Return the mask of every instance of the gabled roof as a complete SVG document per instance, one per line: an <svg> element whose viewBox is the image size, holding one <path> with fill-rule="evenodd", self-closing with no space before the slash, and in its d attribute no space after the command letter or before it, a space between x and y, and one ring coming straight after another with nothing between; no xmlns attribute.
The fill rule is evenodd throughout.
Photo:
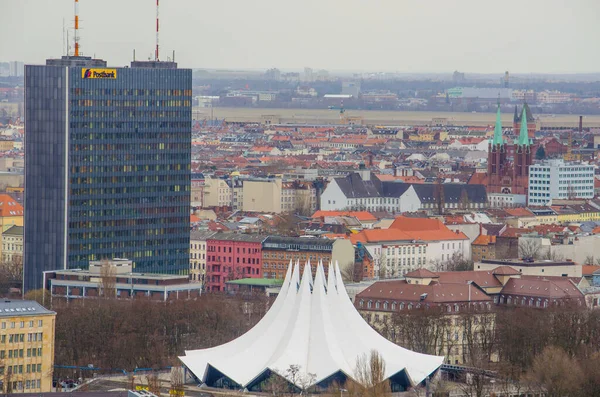
<svg viewBox="0 0 600 397"><path fill-rule="evenodd" d="M518 275L522 273L513 268L509 266L500 266L494 269L493 270L493 274L496 275Z"/></svg>
<svg viewBox="0 0 600 397"><path fill-rule="evenodd" d="M435 273L423 268L420 268L416 270L405 274L405 278L440 278L438 277L440 276Z"/></svg>
<svg viewBox="0 0 600 397"><path fill-rule="evenodd" d="M436 203L439 196L438 190L442 187L444 194L444 203L455 203L459 204L463 201L467 201L467 203L488 203L487 194L485 185L468 184L445 183L440 185L436 184L413 184L416 193L422 203Z"/></svg>
<svg viewBox="0 0 600 397"><path fill-rule="evenodd" d="M14 225L12 226L2 233L3 236L8 235L12 236L23 237L24 226L21 226Z"/></svg>
<svg viewBox="0 0 600 397"><path fill-rule="evenodd" d="M362 179L358 173L351 173L347 176L342 178L335 178L335 181L347 198L359 198L380 197L380 193L377 188L373 180L365 181Z"/></svg>
<svg viewBox="0 0 600 397"><path fill-rule="evenodd" d="M534 278L522 276L519 278L511 278L502 289L500 293L521 296L547 298L562 299L583 298L583 294L569 278L561 277L554 277Z"/></svg>
<svg viewBox="0 0 600 397"><path fill-rule="evenodd" d="M489 302L493 299L480 289L473 285L465 283L464 284L454 283L445 284L441 282L427 285L421 284L410 284L403 280L395 281L380 281L375 283L358 294L355 299L357 301L362 300L377 299L384 300L389 302L393 301L400 302L432 303L436 304L447 303L457 303L468 302L470 297L470 302Z"/></svg>

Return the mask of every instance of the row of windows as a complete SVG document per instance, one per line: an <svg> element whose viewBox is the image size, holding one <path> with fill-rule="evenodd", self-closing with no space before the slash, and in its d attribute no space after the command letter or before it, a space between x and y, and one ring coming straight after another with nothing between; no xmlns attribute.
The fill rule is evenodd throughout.
<svg viewBox="0 0 600 397"><path fill-rule="evenodd" d="M70 128L77 129L93 129L97 128L102 129L110 128L115 129L126 129L130 132L138 132L139 129L191 129L191 126L189 122L181 121L182 122L174 121L168 121L158 122L154 121L136 122L78 122L73 121L69 123ZM130 139L132 138L122 133L121 139ZM119 139L119 134L115 138Z"/></svg>
<svg viewBox="0 0 600 397"><path fill-rule="evenodd" d="M112 163L117 162L121 163L127 161L127 162L142 163L138 165L145 168L144 171L150 171L155 164L146 164L149 162L166 162L171 163L175 160L188 160L190 157L189 151L181 150L158 153L155 152L151 153L146 152L138 153L134 153L90 154L86 154L91 151L89 150L81 154L72 153L69 160L74 164L93 162L97 163L99 162ZM182 164L176 164L176 170L187 169L186 165ZM98 151L94 151L94 153L98 153Z"/></svg>
<svg viewBox="0 0 600 397"><path fill-rule="evenodd" d="M146 207L132 208L110 209L103 209L75 211L71 212L72 217L82 218L85 217L145 217L154 215L179 214L187 213L189 211L183 206L159 207L152 207L144 206Z"/></svg>
<svg viewBox="0 0 600 397"><path fill-rule="evenodd" d="M155 258L159 257L168 259L170 267L175 262L171 259L180 255L187 255L187 250L183 249L146 250L140 250L139 247L135 246L131 248L137 248L138 250L118 253L118 251L108 250L111 255L130 258L134 260L143 260L146 258ZM93 248L82 250L86 254L69 254L69 263L76 262L82 262L85 266L89 266L89 261L99 260L105 258L106 254L97 255L86 253ZM182 268L189 269L189 265L184 258L183 260L174 261L180 264ZM159 265L164 264L162 260L152 261ZM140 269L139 262L136 262L136 271L141 271ZM100 248L94 248L97 250Z"/></svg>
<svg viewBox="0 0 600 397"><path fill-rule="evenodd" d="M1 329L5 329L8 327L7 326L12 329L16 328L16 322L12 322L8 323L6 322L2 322L1 325ZM28 320L28 326L29 328L33 328L36 324L34 320L30 320L29 322ZM24 321L20 321L19 324L19 328L25 328L26 324L26 322ZM43 320L37 320L37 326L42 328L43 324Z"/></svg>
<svg viewBox="0 0 600 397"><path fill-rule="evenodd" d="M6 350L0 350L0 359L11 358L24 358L24 349L11 349L13 350L8 350L8 354ZM41 347L37 348L30 348L26 349L26 357L30 358L31 357L42 357L42 348Z"/></svg>
<svg viewBox="0 0 600 397"><path fill-rule="evenodd" d="M71 142L89 141L93 141L89 143L93 143L102 144L109 140L111 145L122 145L122 143L117 143L114 141L131 141L135 143L139 142L139 136L135 136L130 134L125 134L121 131L112 132L104 130L100 132L93 131L87 132L71 132L69 136ZM186 131L178 133L169 132L147 131L143 133L143 137L144 142L152 141L156 140L164 142L181 140L179 141L188 141Z"/></svg>
<svg viewBox="0 0 600 397"><path fill-rule="evenodd" d="M192 89L181 90L177 89L122 89L98 88L94 89L77 87L70 90L71 95L80 96L99 96L103 95L110 96L180 96L192 97Z"/></svg>
<svg viewBox="0 0 600 397"><path fill-rule="evenodd" d="M22 334L8 334L9 338L8 339L9 343L17 343L24 342L25 338L25 333L20 333ZM42 341L42 337L43 333L39 332L40 333L28 333L27 336L27 342L33 342ZM0 338L0 342L2 343L6 343L6 334L2 334Z"/></svg>
<svg viewBox="0 0 600 397"><path fill-rule="evenodd" d="M228 253L226 252L232 253L232 248L231 246L227 247L223 247L223 250L221 250L221 246L216 247L212 245L208 247L208 252L219 252ZM241 247L241 252L239 247L236 247L236 253L250 254L254 254L259 253L260 250L257 248L249 248Z"/></svg>
<svg viewBox="0 0 600 397"><path fill-rule="evenodd" d="M121 207L132 206L137 206L141 205L148 206L149 204L162 205L181 203L182 205L186 205L190 201L186 195L165 195L163 196L141 197L130 196L126 197L82 200L70 200L70 206L73 207L88 206L96 208L105 207L112 207L117 206Z"/></svg>
<svg viewBox="0 0 600 397"><path fill-rule="evenodd" d="M76 174L95 173L107 173L112 175L115 173L122 173L135 171L136 172L147 171L145 172L156 171L161 171L165 172L170 171L182 170L186 171L192 169L190 164L179 165L167 164L159 164L151 165L145 164L147 165L115 165L111 166L99 165L90 165L74 166L70 168L71 174L78 175Z"/></svg>
<svg viewBox="0 0 600 397"><path fill-rule="evenodd" d="M183 118L189 115L189 111L169 110L144 110L128 109L126 110L71 110L70 113L71 118L87 118L110 119L120 119L133 118L137 119L148 118Z"/></svg>
<svg viewBox="0 0 600 397"><path fill-rule="evenodd" d="M173 217L171 218L156 217L152 218L134 219L103 220L91 222L91 221L70 222L68 227L72 230L79 229L108 229L104 231L114 231L114 227L134 227L138 229L146 229L145 225L172 225L177 226L186 223L186 218L179 218ZM179 229L171 228L166 228L165 232L166 234L175 232ZM78 235L74 234L72 238ZM102 231L104 230L94 230L97 231Z"/></svg>
<svg viewBox="0 0 600 397"><path fill-rule="evenodd" d="M107 99L74 99L70 101L70 108L81 107L157 107L191 107L191 100L146 100L129 100Z"/></svg>
<svg viewBox="0 0 600 397"><path fill-rule="evenodd" d="M22 365L17 365L9 366L7 367L9 372L9 373L16 374L23 374L25 368L25 373L41 373L42 369L41 364L27 364L26 366ZM4 367L0 367L0 375L4 373Z"/></svg>
<svg viewBox="0 0 600 397"><path fill-rule="evenodd" d="M391 247L387 247L387 255L402 254L411 254L411 248L412 248L412 252L413 256L417 251L420 255L422 253L426 253L426 246L417 246L419 247L412 246L412 247L396 247L398 248Z"/></svg>
<svg viewBox="0 0 600 397"><path fill-rule="evenodd" d="M190 185L144 185L140 186L111 188L96 188L74 189L71 190L71 194L76 197L79 196L93 195L95 196L115 194L151 193L181 192L190 192Z"/></svg>
<svg viewBox="0 0 600 397"><path fill-rule="evenodd" d="M23 247L22 244L12 244L3 243L3 249L4 251L8 250L12 251L16 250L18 251L22 251Z"/></svg>
<svg viewBox="0 0 600 397"><path fill-rule="evenodd" d="M378 301L374 302L370 300L366 302L366 307L369 309L379 309L396 311L397 310L405 310L403 309L411 310L414 308L419 309L422 307L422 303L414 303L410 302L406 304L403 302L391 302L391 304L387 301L382 302ZM488 302L485 303L481 302L471 302L468 307L481 310L490 310L492 305ZM461 304L448 304L443 306L448 313L456 312L460 312ZM359 307L363 308L365 306L365 302L362 298L359 302ZM429 309L430 308L429 304L425 304L425 308Z"/></svg>
<svg viewBox="0 0 600 397"><path fill-rule="evenodd" d="M268 258L275 259L299 259L315 261L320 260L326 261L331 258L328 256L320 256L316 254L297 253L287 253L277 252L279 253L274 252L270 253L266 251L263 251L263 258L270 259Z"/></svg>
<svg viewBox="0 0 600 397"><path fill-rule="evenodd" d="M126 155L125 160L131 161L136 157L128 157L136 155L132 154L138 151L176 150L186 151L190 150L190 143L166 143L162 142L156 143L149 143L145 142L143 143L105 143L95 144L89 143L72 145L72 149L76 151L100 150L101 151L116 151L121 152Z"/></svg>
<svg viewBox="0 0 600 397"><path fill-rule="evenodd" d="M207 256L207 259L212 261L213 262L219 262L217 263L227 262L232 263L233 261L231 256L217 256L211 255L213 256ZM258 258L250 258L242 257L240 262L240 257L236 257L236 263L249 264L260 264L260 259Z"/></svg>

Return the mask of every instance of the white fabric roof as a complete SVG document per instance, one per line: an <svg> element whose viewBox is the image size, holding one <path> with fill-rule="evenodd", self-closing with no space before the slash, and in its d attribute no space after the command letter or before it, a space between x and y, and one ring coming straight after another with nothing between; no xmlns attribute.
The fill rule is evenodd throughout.
<svg viewBox="0 0 600 397"><path fill-rule="evenodd" d="M443 364L443 357L421 354L403 348L389 341L379 334L366 323L352 304L346 292L338 265L329 267L329 276L327 280L321 263L317 266L316 277L312 279L310 263L306 263L301 281L299 265L289 266L281 291L270 309L257 325L240 337L223 345L206 349L187 351L180 359L191 372L205 383L210 365L243 387L247 387L268 369L284 377L290 365L299 365L301 375L316 374L315 385L340 371L352 379L355 372L357 358L367 355L373 350L377 350L385 362L386 379L404 370L413 386L419 383Z"/></svg>

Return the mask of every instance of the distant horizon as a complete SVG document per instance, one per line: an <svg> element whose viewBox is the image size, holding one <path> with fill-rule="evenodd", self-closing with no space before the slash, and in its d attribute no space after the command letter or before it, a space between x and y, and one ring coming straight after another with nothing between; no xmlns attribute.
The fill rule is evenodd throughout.
<svg viewBox="0 0 600 397"><path fill-rule="evenodd" d="M598 0L580 0L565 7L563 0L506 0L494 7L479 0L462 0L458 2L431 0L424 2L413 0L366 2L359 0L292 0L288 2L265 0L224 2L212 0L160 1L160 53L165 59L174 49L181 67L203 69L225 69L264 70L274 67L284 70L294 70L308 66L333 72L427 74L450 73L455 70L475 74L495 73L568 75L600 72L600 57L594 39L600 36L600 26L597 22L600 6ZM104 0L103 2L79 1L80 24L79 41L82 54L99 56L115 66L128 64L135 48L139 59L155 56L157 13L154 2L146 0ZM3 40L0 50L0 59L21 59L29 64L42 64L46 58L58 57L66 52L67 44L73 48L73 0L0 0L0 36Z"/></svg>
<svg viewBox="0 0 600 397"><path fill-rule="evenodd" d="M461 70L443 71L413 71L369 70L335 69L320 68L306 66L314 71L325 70L330 73L351 74L378 74L417 75L445 75L452 76L454 72L464 73L467 80L470 76L493 77L503 77L506 71L498 72L473 72ZM192 71L246 72L265 72L271 69L277 69L284 73L304 73L304 67L286 68L279 68L276 66L266 68L262 67L251 68L237 67L198 67L182 65L176 60L179 67L194 70ZM510 76L520 77L541 76L578 76L597 75L600 80L600 70L593 72L514 72L508 71ZM41 63L27 62L23 60L0 60L0 63L22 62L26 65L37 65ZM133 59L125 64L112 64L108 59L101 57L95 57L107 61L109 66L122 67L128 65ZM50 59L56 59L65 55L47 58Z"/></svg>

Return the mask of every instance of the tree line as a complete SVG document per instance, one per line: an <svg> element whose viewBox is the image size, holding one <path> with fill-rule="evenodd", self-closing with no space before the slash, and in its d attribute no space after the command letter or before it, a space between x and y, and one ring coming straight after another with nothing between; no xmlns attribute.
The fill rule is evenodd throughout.
<svg viewBox="0 0 600 397"><path fill-rule="evenodd" d="M185 350L189 350L212 347L227 342L240 336L258 322L268 308L267 296L254 294L247 296L230 297L223 295L207 294L195 300L159 302L142 299L127 300L107 299L94 299L70 301L53 301L50 308L56 312L55 345L55 361L56 365L83 366L92 365L108 372L119 370L132 371L136 368L152 368L157 369L179 364L177 357L183 355Z"/></svg>
<svg viewBox="0 0 600 397"><path fill-rule="evenodd" d="M462 354L462 365L496 372L498 377L493 385L484 373L471 375L465 386L465 396L482 396L494 386L498 388L502 384L509 385L513 390L545 392L547 396L592 396L600 396L600 311L577 306L560 306L547 309L520 307L499 308L491 313L465 312L449 316L440 311L430 310L416 310L405 313L394 313L388 325L379 329L383 335L407 348L418 352L447 356L454 348L459 347ZM462 336L456 340L453 334L457 328L461 330Z"/></svg>

